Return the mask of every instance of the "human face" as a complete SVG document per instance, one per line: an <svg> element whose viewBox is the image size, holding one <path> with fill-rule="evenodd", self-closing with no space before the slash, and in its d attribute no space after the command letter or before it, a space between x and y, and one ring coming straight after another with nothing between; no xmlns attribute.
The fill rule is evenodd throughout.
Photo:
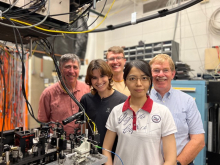
<svg viewBox="0 0 220 165"><path fill-rule="evenodd" d="M170 90L171 86L171 81L174 77L175 75L175 71L171 71L170 66L168 61L166 61L162 63L154 62L151 66L153 81L153 85L156 91L160 93L162 96L167 92Z"/></svg>
<svg viewBox="0 0 220 165"><path fill-rule="evenodd" d="M76 82L78 78L79 74L79 65L77 61L74 61L74 62L71 60L68 61L61 66L61 71L62 75L64 78L66 83L71 86L75 85Z"/></svg>
<svg viewBox="0 0 220 165"><path fill-rule="evenodd" d="M92 72L92 76L91 83L94 89L95 88L99 94L102 93L106 92L108 90L109 82L110 77L109 77L106 75L102 75L100 71L100 69L94 69Z"/></svg>
<svg viewBox="0 0 220 165"><path fill-rule="evenodd" d="M126 62L126 59L124 57L122 53L116 53L116 54L112 52L108 52L107 56L107 61L107 62L111 69L113 73L114 74L123 73L124 66ZM117 59L118 56L120 58L121 56L121 59ZM115 60L108 60L109 59L111 59L112 58Z"/></svg>
<svg viewBox="0 0 220 165"><path fill-rule="evenodd" d="M125 83L128 88L130 92L132 97L139 98L146 98L146 95L148 91L150 84L150 78L144 74L141 70L136 68L137 67L133 67L130 71L126 79Z"/></svg>

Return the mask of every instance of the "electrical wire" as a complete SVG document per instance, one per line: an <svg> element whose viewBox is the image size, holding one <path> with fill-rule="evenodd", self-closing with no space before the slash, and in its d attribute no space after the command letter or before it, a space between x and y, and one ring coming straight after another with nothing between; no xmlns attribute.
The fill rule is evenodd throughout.
<svg viewBox="0 0 220 165"><path fill-rule="evenodd" d="M7 12L13 7L16 5L19 0L18 0L14 2L9 8L2 12L3 14Z"/></svg>
<svg viewBox="0 0 220 165"><path fill-rule="evenodd" d="M124 165L122 159L118 156L120 155L118 155L112 151L109 150L99 146L96 145L94 146L100 149L105 150L116 155L120 160L122 164L123 165Z"/></svg>
<svg viewBox="0 0 220 165"><path fill-rule="evenodd" d="M94 122L90 119L88 117L86 113L84 108L83 107L78 101L75 97L69 90L66 86L64 82L63 83L63 79L61 73L57 64L55 56L52 54L52 58L54 62L55 67L57 72L57 74L60 80L61 84L64 89L64 91L66 91L74 102L78 105L78 106L84 113L88 119L87 120L89 125L89 121L91 120L94 125L94 127L96 126ZM95 127L93 132L93 130L91 130L93 133L94 135L95 131Z"/></svg>
<svg viewBox="0 0 220 165"><path fill-rule="evenodd" d="M38 23L33 25L29 24L31 26L19 26L11 25L0 22L0 25L3 25L9 27L23 29L34 27L39 25L46 21L47 17L49 16L50 10L50 0L48 0L48 6L47 13L43 20ZM16 22L19 22L18 20L16 21L13 19L9 19ZM3 19L5 18L3 17L2 17ZM19 21L21 22L23 21Z"/></svg>
<svg viewBox="0 0 220 165"><path fill-rule="evenodd" d="M60 36L59 34L55 35L50 34L46 33L44 33L35 29L30 28L29 30L31 30L41 34L53 37L64 36L61 34Z"/></svg>
<svg viewBox="0 0 220 165"><path fill-rule="evenodd" d="M70 24L70 27L79 19L87 12L88 12L88 11L93 5L93 3L92 3L88 6L90 7L86 7L88 8L82 12L83 13L79 15L81 16L79 16L75 19L74 19L72 24Z"/></svg>
<svg viewBox="0 0 220 165"><path fill-rule="evenodd" d="M128 22L113 26L114 25L111 25L106 28L99 29L95 30L97 28L101 25L106 18L113 5L115 1L116 0L114 0L107 13L101 22L94 28L90 30L79 32L60 31L56 30L50 30L38 27L35 24L35 28L45 31L49 32L60 33L68 33L72 34L77 33L82 33L97 32L101 32L105 31L112 30L119 28L120 28L131 25L131 22ZM202 1L203 0L191 0L191 1L184 4L180 6L170 10L168 10L164 12L160 13L160 12L157 14L153 14L153 15L138 19L137 19L136 23L138 23L146 21L160 17L162 17L176 12L187 8L196 4ZM32 24L14 19L10 19L13 21L21 23L26 25L31 26Z"/></svg>
<svg viewBox="0 0 220 165"><path fill-rule="evenodd" d="M32 3L33 2L35 2L35 0L31 1L24 5L19 8L22 8ZM22 9L17 9L20 10ZM17 11L16 9L15 11Z"/></svg>
<svg viewBox="0 0 220 165"><path fill-rule="evenodd" d="M46 123L41 122L35 118L34 113L32 107L29 102L26 95L25 87L24 83L25 75L24 57L24 53L23 44L22 40L21 35L17 28L13 28L13 31L15 39L15 45L17 50L22 63L22 93L26 103L28 111L32 118L37 122L41 124L48 124ZM17 32L20 40L21 46L21 54L18 47L18 44L16 34L16 30ZM4 17L8 20L14 25L14 24L5 14ZM50 121L49 124L51 123Z"/></svg>
<svg viewBox="0 0 220 165"><path fill-rule="evenodd" d="M84 113L87 118L87 121L91 131L93 130L93 132L93 133L97 131L96 129L96 125L94 121L91 119L89 117L86 113L85 111ZM92 128L90 124L90 121L93 125L93 129ZM56 73L56 75L59 80L59 77ZM64 91L66 90L61 86ZM52 58L49 54L48 56Z"/></svg>
<svg viewBox="0 0 220 165"><path fill-rule="evenodd" d="M160 11L159 10L157 14L155 14L141 18L136 20L136 24L139 23L143 22L157 18L166 16L167 15L172 14L179 11L183 10L196 4L202 1L203 0L192 0L190 1L185 3L179 6L169 10L164 10ZM129 22L122 23L117 25L110 25L105 28L101 28L90 32L94 33L97 32L102 32L106 31L113 30L124 27L131 25L132 25L130 20Z"/></svg>
<svg viewBox="0 0 220 165"><path fill-rule="evenodd" d="M39 3L37 7L35 6L29 8L29 11L30 9L34 9L34 10L28 13L30 15L30 14L34 13L39 10L41 8L46 5L45 4L46 4L47 0L41 0L41 3L40 4ZM49 7L49 3L48 3L48 7ZM49 8L48 9L49 10ZM26 10L28 10L26 9ZM48 15L49 16L49 14ZM35 9L34 8L35 8Z"/></svg>
<svg viewBox="0 0 220 165"><path fill-rule="evenodd" d="M80 20L82 20L82 23L76 28L70 31L76 31L80 28L85 24L87 26L86 22L88 21L89 17L89 13L88 11L87 18L84 18L84 17ZM84 20L85 19L87 20ZM88 28L87 27L87 29L88 29Z"/></svg>
<svg viewBox="0 0 220 165"><path fill-rule="evenodd" d="M2 111L3 115L3 121L2 125L1 138L1 145L3 142L3 133L5 121L6 106L6 86L5 79L5 75L4 71L2 67L3 63L0 58L0 68L3 79L4 91L4 98L3 109L3 113Z"/></svg>
<svg viewBox="0 0 220 165"><path fill-rule="evenodd" d="M4 52L5 52L12 58L18 61L20 61L20 59L13 56L7 49L7 48L2 47L4 46L0 46ZM1 53L0 52L0 54L1 54Z"/></svg>
<svg viewBox="0 0 220 165"><path fill-rule="evenodd" d="M89 25L88 24L88 28L95 23L102 13L106 5L107 1L108 0L105 0L105 2L102 9L100 13L100 15L98 15L96 19Z"/></svg>
<svg viewBox="0 0 220 165"><path fill-rule="evenodd" d="M192 26L193 25L189 24L191 31L193 35L193 39L195 44L197 53L198 53L199 59L202 65L202 60L200 56L200 55L197 44L194 33L193 34ZM185 12L188 20L190 23L188 13L186 10Z"/></svg>
<svg viewBox="0 0 220 165"><path fill-rule="evenodd" d="M79 32L62 31L56 30L51 30L42 28L35 25L35 29L36 27L37 29L49 32L56 33L66 33L73 34L84 33L88 33L93 31L101 25L107 17L112 7L116 0L113 0L113 1L107 13L100 23L95 27L93 29L85 31ZM12 21L20 23L25 25L32 26L34 26L30 24L25 22L14 19L11 19Z"/></svg>
<svg viewBox="0 0 220 165"><path fill-rule="evenodd" d="M14 19L10 19L6 14L3 14L4 18L8 20L13 24L11 25L6 24L13 28L14 36L15 36L16 48L18 52L20 58L22 62L22 93L25 99L29 113L37 122L42 124L43 123L39 121L35 118L33 110L29 102L28 102L25 90L24 81L25 72L24 59L24 55L23 44L20 33L18 30L18 28L23 28L20 26L14 26L16 25L12 22L13 20ZM62 79L61 78L61 83L65 90L70 96L76 103L79 107L79 108L85 112L85 111L79 102L77 102L77 99L70 93L67 92L69 92L68 89L62 81ZM53 55L53 59L55 59L54 53L53 53L53 49L49 42L45 39L42 40L45 46L48 50L47 51L52 55ZM38 25L46 19L49 14L50 0L48 2L48 11L47 15L44 19L44 20L37 24L26 27L25 25L25 28L28 28L33 27L37 25ZM16 34L16 31L21 41L21 54L18 47L18 46ZM92 122L94 126L94 130L93 134L96 131L95 127L96 127L95 123L85 114L87 118L88 122ZM58 75L62 75L60 73L59 68L56 63L55 65L58 69L57 71ZM46 124L55 124L50 122ZM110 11L111 7L113 6L111 6L108 12ZM115 3L113 1L112 5ZM108 14L107 12L106 16L107 18L107 14ZM103 22L102 20L101 24Z"/></svg>
<svg viewBox="0 0 220 165"><path fill-rule="evenodd" d="M85 114L87 118L87 120L91 130L92 130L91 125L89 123L91 120L91 124L92 123L94 127L93 128L93 133L97 131L96 129L96 125L94 121L90 119L86 113Z"/></svg>
<svg viewBox="0 0 220 165"><path fill-rule="evenodd" d="M24 81L25 72L24 59L23 60L24 56L23 44L20 33L17 28L14 28L13 27L14 37L15 35L15 40L16 44L15 45L17 50L22 63L22 93L25 99L27 105L28 111L30 106L31 111L29 111L30 115L39 123L41 123L34 117L33 113L34 113L32 108L30 104L27 99L25 90ZM17 39L15 29L16 29L17 32L21 41L21 47L22 53L21 55L18 47ZM10 20L5 14L5 18L9 20L12 24L15 24L11 21Z"/></svg>
<svg viewBox="0 0 220 165"><path fill-rule="evenodd" d="M49 15L49 17L52 17L64 15L75 14L76 13L74 10L73 12L63 13ZM28 17L32 17L33 19L33 17L35 18L44 17L41 15L31 15L29 14L31 13L27 13L31 16ZM13 13L21 10L27 11L26 10L32 9L30 8L26 9L19 9L12 12L11 14L15 14ZM18 18L26 16L25 14L21 15L20 15L16 17L9 17L12 18ZM29 2L30 3L23 5L25 6L19 7L21 8L28 5L29 4L35 1L33 1ZM81 6L85 5L87 3L80 5Z"/></svg>
<svg viewBox="0 0 220 165"><path fill-rule="evenodd" d="M57 122L51 122L53 121L46 123L47 124L56 124L61 126L63 130L63 125L61 123Z"/></svg>
<svg viewBox="0 0 220 165"><path fill-rule="evenodd" d="M66 86L64 82L60 71L59 68L58 64L53 52L54 51L52 46L47 39L43 39L39 41L41 44L46 46L48 51L50 52L50 56L53 60L57 74L63 89L71 98L78 106L84 113L87 118L88 124L90 125L89 121L90 123L91 121L94 126L94 131L91 129L92 133L94 134L97 128L95 122L94 122L90 119L89 118L85 111L85 109L83 107L75 97L69 90ZM89 127L91 128L91 126Z"/></svg>
<svg viewBox="0 0 220 165"><path fill-rule="evenodd" d="M220 7L214 11L210 18L209 23L209 30L212 34L219 35L220 35L220 26L217 26L219 25L215 23L220 23L220 21L218 21L216 20L217 16L220 12Z"/></svg>
<svg viewBox="0 0 220 165"><path fill-rule="evenodd" d="M40 3L36 3L35 1L31 1L18 9L10 12L8 16L10 16L12 14L13 15L17 15L21 13L23 11L28 11L29 13L28 14L34 13L35 12L41 8L43 6L45 6L47 0L40 0ZM29 4L33 2L35 2L34 5L31 6L31 7L23 9L23 7L27 6ZM34 9L33 11L29 12L29 10L31 10Z"/></svg>
<svg viewBox="0 0 220 165"><path fill-rule="evenodd" d="M175 40L176 33L177 25L179 17L179 12L176 13L175 25L173 37L173 40ZM181 0L178 0L178 7L181 3Z"/></svg>
<svg viewBox="0 0 220 165"><path fill-rule="evenodd" d="M31 28L28 30L34 31L40 34L47 35L48 36L55 37L64 36L61 34L56 34L56 35L45 33L41 31L36 30L36 29ZM14 21L15 24L22 25L22 24L15 22Z"/></svg>

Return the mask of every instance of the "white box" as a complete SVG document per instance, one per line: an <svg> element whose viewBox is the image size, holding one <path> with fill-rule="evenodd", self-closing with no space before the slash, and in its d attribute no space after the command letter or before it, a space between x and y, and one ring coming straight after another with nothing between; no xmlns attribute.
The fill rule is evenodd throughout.
<svg viewBox="0 0 220 165"><path fill-rule="evenodd" d="M66 13L69 13L70 11L70 5L69 0L50 0L50 15ZM52 18L59 20L63 22L69 23L69 14L65 14L67 15L53 16ZM45 7L46 9L47 10L42 10L35 13L37 13L42 15L46 15L47 14L48 4L48 0ZM30 2L30 1L34 1L32 0L21 0L26 2L24 3L26 4ZM31 5L27 5L26 8L29 8L30 6ZM33 4L32 2L31 4Z"/></svg>

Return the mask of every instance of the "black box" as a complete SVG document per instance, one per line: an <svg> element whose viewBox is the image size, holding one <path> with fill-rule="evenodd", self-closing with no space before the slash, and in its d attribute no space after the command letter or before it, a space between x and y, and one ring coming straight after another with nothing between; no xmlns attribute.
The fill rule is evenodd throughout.
<svg viewBox="0 0 220 165"><path fill-rule="evenodd" d="M220 103L220 81L209 81L207 87L207 102L212 103Z"/></svg>

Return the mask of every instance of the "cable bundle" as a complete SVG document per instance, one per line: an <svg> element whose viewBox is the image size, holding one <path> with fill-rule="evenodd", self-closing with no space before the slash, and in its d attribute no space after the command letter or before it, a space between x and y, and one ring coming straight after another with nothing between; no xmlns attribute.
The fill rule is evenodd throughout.
<svg viewBox="0 0 220 165"><path fill-rule="evenodd" d="M210 20L209 21L209 30L212 34L219 35L220 35L220 25L217 24L218 22L220 24L220 20L218 21L217 22L216 18L220 11L220 6L216 11L215 10L211 16Z"/></svg>

